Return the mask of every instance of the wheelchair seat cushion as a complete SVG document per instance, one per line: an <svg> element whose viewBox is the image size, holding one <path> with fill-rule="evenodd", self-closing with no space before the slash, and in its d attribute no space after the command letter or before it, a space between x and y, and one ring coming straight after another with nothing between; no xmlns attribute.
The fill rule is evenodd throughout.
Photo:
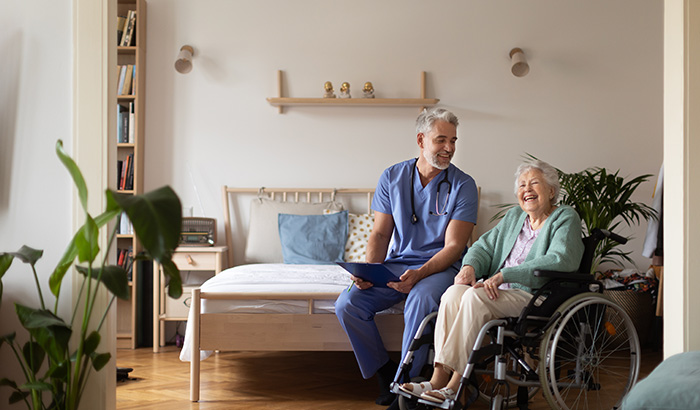
<svg viewBox="0 0 700 410"><path fill-rule="evenodd" d="M636 384L622 402L621 410L652 410L665 409L669 410L692 409L700 409L700 393L697 388L700 384L700 351L694 351L677 354L668 358L658 365L647 377Z"/></svg>

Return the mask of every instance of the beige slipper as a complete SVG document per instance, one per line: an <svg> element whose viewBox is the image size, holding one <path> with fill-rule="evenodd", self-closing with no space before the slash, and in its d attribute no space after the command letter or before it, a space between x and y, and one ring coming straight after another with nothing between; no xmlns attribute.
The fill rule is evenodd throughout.
<svg viewBox="0 0 700 410"><path fill-rule="evenodd" d="M433 390L433 388L430 382L422 382L418 383L412 382L400 384L399 389L402 391L413 395L419 397L424 393Z"/></svg>
<svg viewBox="0 0 700 410"><path fill-rule="evenodd" d="M431 402L439 404L449 399L454 401L456 393L453 389L446 387L440 389L427 391L428 392L422 393L420 397Z"/></svg>

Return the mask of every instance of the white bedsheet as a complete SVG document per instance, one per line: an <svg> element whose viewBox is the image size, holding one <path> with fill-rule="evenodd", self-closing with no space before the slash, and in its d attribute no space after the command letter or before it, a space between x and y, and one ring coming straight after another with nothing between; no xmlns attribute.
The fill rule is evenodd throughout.
<svg viewBox="0 0 700 410"><path fill-rule="evenodd" d="M338 265L254 264L249 264L227 269L203 283L201 287L202 292L225 292L251 293L256 292L279 293L339 293L346 290L351 284L350 274ZM308 312L308 301L302 300L202 300L202 313L292 313L303 314ZM191 357L191 327L187 325L184 344L180 354L180 360L189 361ZM313 306L313 313L334 314L334 300L318 301ZM398 313L402 311L403 303L380 313ZM202 361L210 355L211 351L200 351ZM188 320L192 320L192 309Z"/></svg>

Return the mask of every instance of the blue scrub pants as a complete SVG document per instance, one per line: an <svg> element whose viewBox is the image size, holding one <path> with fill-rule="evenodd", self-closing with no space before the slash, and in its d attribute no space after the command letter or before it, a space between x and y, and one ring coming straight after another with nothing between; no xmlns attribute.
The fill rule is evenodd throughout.
<svg viewBox="0 0 700 410"><path fill-rule="evenodd" d="M374 320L376 313L389 308L405 299L404 316L405 325L402 342L402 359L406 354L409 346L422 320L429 314L438 310L440 298L447 288L453 284L454 278L458 271L455 267L450 267L448 270L428 276L417 283L407 295L388 288L372 287L363 291L353 286L349 292L343 292L338 298L335 304L336 314L350 341L363 377L367 379L373 376L390 358L385 348ZM415 377L419 375L427 360L429 346L425 345L415 352L409 377ZM387 262L386 266L398 277L407 269L416 269L423 265L407 265Z"/></svg>

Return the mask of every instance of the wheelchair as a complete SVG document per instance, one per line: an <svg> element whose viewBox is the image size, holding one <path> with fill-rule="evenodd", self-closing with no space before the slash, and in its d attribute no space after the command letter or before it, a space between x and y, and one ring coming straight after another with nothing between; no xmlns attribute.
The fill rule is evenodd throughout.
<svg viewBox="0 0 700 410"><path fill-rule="evenodd" d="M546 285L537 290L519 316L491 320L480 331L468 359L455 399L436 404L400 390L399 386L412 364L413 353L423 345L432 343L432 324L437 316L437 312L432 313L423 320L400 366L391 388L397 395L400 409L429 409L436 408L458 410L465 409L477 398L488 403L492 410L498 410L515 407L528 410L528 402L540 389L552 409L615 409L637 381L640 363L640 343L634 325L626 312L603 294L604 286L589 274L596 245L605 238L624 244L626 239L608 231L596 229L584 241L585 251L577 274L551 271L534 271L535 276L551 278Z"/></svg>

